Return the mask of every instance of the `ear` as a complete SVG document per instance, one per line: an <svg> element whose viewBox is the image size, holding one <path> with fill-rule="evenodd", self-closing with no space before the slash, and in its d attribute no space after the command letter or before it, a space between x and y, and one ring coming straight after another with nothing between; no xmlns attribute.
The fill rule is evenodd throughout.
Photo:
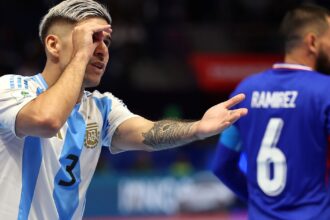
<svg viewBox="0 0 330 220"><path fill-rule="evenodd" d="M307 34L306 33L304 40L308 48L311 53L316 54L318 53L319 41L319 39L315 32L311 32Z"/></svg>
<svg viewBox="0 0 330 220"><path fill-rule="evenodd" d="M58 37L59 36L53 35L48 35L45 40L45 46L47 53L53 57L54 58L59 58L60 45L60 41Z"/></svg>

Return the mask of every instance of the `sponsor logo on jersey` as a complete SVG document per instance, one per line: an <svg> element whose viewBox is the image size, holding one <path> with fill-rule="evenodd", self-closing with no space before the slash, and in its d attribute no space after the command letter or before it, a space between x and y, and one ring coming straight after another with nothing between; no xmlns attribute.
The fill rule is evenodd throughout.
<svg viewBox="0 0 330 220"><path fill-rule="evenodd" d="M85 139L84 143L86 148L94 148L98 145L99 141L99 133L100 135L98 124L96 123L88 123L86 129Z"/></svg>
<svg viewBox="0 0 330 220"><path fill-rule="evenodd" d="M29 97L30 97L30 95L28 91L21 91L21 94L24 98Z"/></svg>
<svg viewBox="0 0 330 220"><path fill-rule="evenodd" d="M252 95L251 104L251 108L295 108L296 106L296 100L298 95L298 91L253 91Z"/></svg>
<svg viewBox="0 0 330 220"><path fill-rule="evenodd" d="M28 90L13 90L15 91L11 92L11 96L15 98L18 101L16 102L20 102L22 101L26 98L31 97L31 95Z"/></svg>

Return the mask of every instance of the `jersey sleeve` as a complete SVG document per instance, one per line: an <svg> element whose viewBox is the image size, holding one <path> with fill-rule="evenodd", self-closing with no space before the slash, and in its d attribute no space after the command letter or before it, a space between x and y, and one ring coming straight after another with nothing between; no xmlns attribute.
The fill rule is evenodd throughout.
<svg viewBox="0 0 330 220"><path fill-rule="evenodd" d="M17 75L5 75L0 78L0 128L6 130L10 130L16 137L15 129L15 125L16 117L18 113L26 104L32 100L37 96L35 86L33 82L29 80L24 77Z"/></svg>
<svg viewBox="0 0 330 220"><path fill-rule="evenodd" d="M219 140L219 144L223 144L226 147L234 151L239 152L242 150L242 146L240 137L238 129L233 125L223 131L221 135Z"/></svg>
<svg viewBox="0 0 330 220"><path fill-rule="evenodd" d="M111 144L113 135L120 124L128 119L132 118L133 117L138 117L138 115L132 113L127 107L122 100L119 99L110 93L105 93L105 97L106 96L112 101L108 102L109 107L108 105L109 110L107 114L107 120L105 123L106 128L105 129L105 134L102 141L103 141L103 146L109 147L109 150L113 153L118 153L118 151L112 148Z"/></svg>
<svg viewBox="0 0 330 220"><path fill-rule="evenodd" d="M211 168L212 172L229 188L239 197L243 200L246 201L248 198L247 182L245 174L239 165L240 161L242 157L241 150L241 142L240 137L238 131L235 126L231 126L222 133L217 146L212 163Z"/></svg>

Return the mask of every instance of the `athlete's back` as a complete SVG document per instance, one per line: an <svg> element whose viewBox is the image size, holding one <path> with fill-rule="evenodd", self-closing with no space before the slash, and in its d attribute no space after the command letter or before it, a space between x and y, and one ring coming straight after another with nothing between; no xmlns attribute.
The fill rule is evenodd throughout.
<svg viewBox="0 0 330 220"><path fill-rule="evenodd" d="M303 4L285 13L280 28L284 45L283 64L275 64L272 69L245 79L237 88L233 95L240 91L246 94L246 100L238 107L247 107L249 111L248 115L222 133L215 156L212 170L232 191L242 198L247 200L249 205L249 219L254 220L282 219L291 220L330 220L330 198L329 181L327 165L330 128L330 97L329 93L330 81L330 68L330 11L326 8L320 6L308 4ZM247 168L245 174L236 166L242 156L246 156Z"/></svg>
<svg viewBox="0 0 330 220"><path fill-rule="evenodd" d="M277 64L274 68L248 78L239 85L233 94L244 92L248 98L238 107L245 107L249 109L249 114L236 123L242 143L242 149L247 157L247 173L249 196L249 218L254 219L330 219L330 197L328 172L326 168L328 143L327 138L330 133L330 96L328 92L330 85L330 78L299 65Z"/></svg>

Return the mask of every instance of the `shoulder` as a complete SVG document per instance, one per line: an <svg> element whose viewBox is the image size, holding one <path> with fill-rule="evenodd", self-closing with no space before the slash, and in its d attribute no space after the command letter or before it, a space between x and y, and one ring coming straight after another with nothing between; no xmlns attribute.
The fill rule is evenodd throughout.
<svg viewBox="0 0 330 220"><path fill-rule="evenodd" d="M305 75L303 84L306 89L308 88L313 91L319 91L328 93L329 88L330 84L330 76L328 75L322 74L318 72L314 71L309 72L311 73Z"/></svg>
<svg viewBox="0 0 330 220"><path fill-rule="evenodd" d="M15 89L28 89L28 88L37 86L39 84L38 82L37 75L31 76L25 76L13 74L8 74L0 77L0 82L1 86L0 89L6 90Z"/></svg>
<svg viewBox="0 0 330 220"><path fill-rule="evenodd" d="M85 91L87 92L85 93L88 98L91 98L95 100L101 100L99 101L104 100L104 101L106 100L111 101L116 100L114 101L119 100L118 98L111 93L110 92L106 92L102 93L97 90L95 90L92 92Z"/></svg>
<svg viewBox="0 0 330 220"><path fill-rule="evenodd" d="M96 90L95 90L91 92L89 91L85 91L86 96L90 98L95 98L99 99L106 98L113 99L111 98L116 98L112 93L108 92L101 93L100 91Z"/></svg>
<svg viewBox="0 0 330 220"><path fill-rule="evenodd" d="M253 88L260 85L260 81L264 79L262 78L265 78L267 73L269 72L269 70L265 70L265 71L257 73L254 73L249 76L245 78L237 85L235 89L234 94L237 94L243 92L243 93L247 92Z"/></svg>
<svg viewBox="0 0 330 220"><path fill-rule="evenodd" d="M119 105L126 106L121 99L117 98L116 96L109 92L102 93L97 90L92 91L94 92L86 92L86 95L88 99L91 99L99 105L106 106L115 106Z"/></svg>
<svg viewBox="0 0 330 220"><path fill-rule="evenodd" d="M0 77L1 90L2 89L15 89L16 86L17 88L17 82L20 77L22 77L22 76L10 74L6 75L4 75Z"/></svg>
<svg viewBox="0 0 330 220"><path fill-rule="evenodd" d="M310 78L315 78L316 81L317 79L320 83L324 84L328 84L330 80L330 76L325 74L320 73L315 71L312 71L310 75Z"/></svg>
<svg viewBox="0 0 330 220"><path fill-rule="evenodd" d="M260 83L260 80L264 78L267 78L267 74L271 72L271 69L267 69L267 70L261 72L255 73L252 74L244 79L243 79L239 85L242 86L249 84L258 83Z"/></svg>

